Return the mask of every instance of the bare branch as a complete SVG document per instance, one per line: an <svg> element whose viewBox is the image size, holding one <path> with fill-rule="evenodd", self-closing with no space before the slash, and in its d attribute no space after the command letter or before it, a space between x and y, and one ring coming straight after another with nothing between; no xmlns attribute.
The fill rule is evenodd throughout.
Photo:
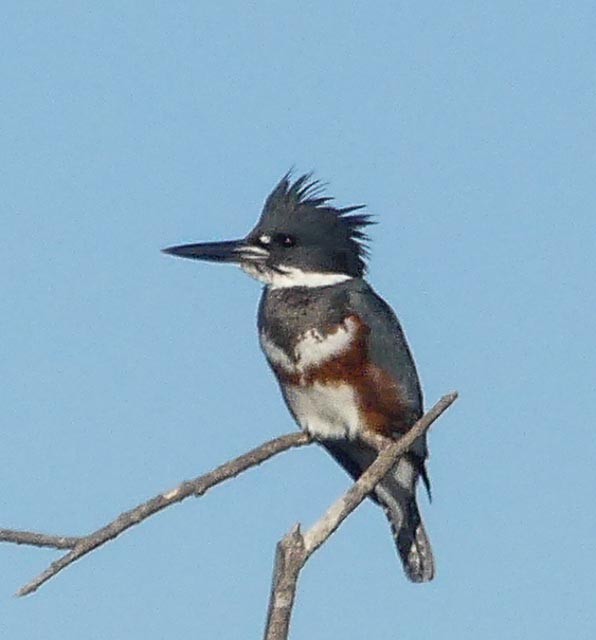
<svg viewBox="0 0 596 640"><path fill-rule="evenodd" d="M0 529L0 542L7 542L22 545L27 545L41 547L46 547L58 549L73 549L81 539L80 537L74 537L56 536L28 531L5 529Z"/></svg>
<svg viewBox="0 0 596 640"><path fill-rule="evenodd" d="M243 472L290 448L303 446L311 442L311 438L308 434L296 432L273 439L242 455L217 467L213 471L181 484L169 491L164 492L128 511L123 513L110 523L86 536L71 538L52 536L30 532L19 532L8 530L0 530L0 541L39 546L52 546L56 548L71 548L71 551L54 562L47 569L18 591L17 596L23 596L34 592L43 584L78 559L107 542L115 538L128 529L160 511L190 496L201 496L210 488Z"/></svg>
<svg viewBox="0 0 596 640"><path fill-rule="evenodd" d="M397 458L408 450L417 438L424 434L435 420L456 400L458 394L455 392L444 396L401 438L384 447L371 465L343 496L334 503L321 518L306 533L302 534L298 525L278 543L272 585L267 622L264 636L265 640L287 640L292 609L298 579L300 572L310 557L361 503L393 466Z"/></svg>
<svg viewBox="0 0 596 640"><path fill-rule="evenodd" d="M379 451L376 460L350 489L328 509L321 519L303 535L298 524L278 543L265 636L265 640L287 640L297 581L301 570L312 554L326 541L348 516L362 502L394 464L396 459L406 451L457 398L457 392L445 396L402 437L396 441L374 436L364 438L365 442ZM66 549L71 550L53 563L45 571L18 591L19 596L30 594L73 562L118 536L128 529L160 511L191 496L201 496L212 487L238 475L283 451L308 444L313 440L308 434L297 432L276 438L240 456L193 480L184 482L173 489L158 495L119 516L107 525L88 535L77 537L55 536L28 531L0 529L0 542Z"/></svg>
<svg viewBox="0 0 596 640"><path fill-rule="evenodd" d="M304 546L304 540L298 524L277 544L274 570L269 605L265 639L287 639L289 631L289 626L295 595L298 575L306 560L306 552Z"/></svg>

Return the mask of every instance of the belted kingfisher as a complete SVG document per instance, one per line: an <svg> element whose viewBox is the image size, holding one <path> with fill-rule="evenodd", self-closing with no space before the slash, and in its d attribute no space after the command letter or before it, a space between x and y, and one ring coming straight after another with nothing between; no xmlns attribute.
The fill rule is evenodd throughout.
<svg viewBox="0 0 596 640"><path fill-rule="evenodd" d="M261 347L278 381L285 403L298 425L313 436L356 480L378 455L375 449L360 438L361 434L375 434L395 438L406 432L423 414L423 400L416 368L399 321L387 303L364 281L368 239L363 229L372 223L369 214L357 213L364 205L335 208L322 193L321 184L308 173L293 181L287 173L268 197L255 228L242 240L184 245L163 249L166 254L201 260L238 264L245 272L265 284L258 310L258 328ZM427 456L426 437L421 437L377 486L370 498L382 507L388 519L406 575L413 582L427 582L434 577L434 556L416 503L416 485L420 476L429 490L425 463Z"/></svg>

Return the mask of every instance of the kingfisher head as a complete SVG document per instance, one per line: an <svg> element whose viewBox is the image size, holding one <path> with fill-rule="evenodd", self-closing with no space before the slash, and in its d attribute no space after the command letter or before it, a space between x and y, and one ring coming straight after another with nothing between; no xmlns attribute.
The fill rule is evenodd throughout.
<svg viewBox="0 0 596 640"><path fill-rule="evenodd" d="M239 264L245 272L272 287L311 286L327 286L355 277L361 277L365 271L366 245L367 237L362 229L371 223L369 214L355 213L364 205L337 208L330 205L332 198L323 195L320 183L307 174L292 181L290 174L286 174L268 197L256 226L241 240L180 245L164 249L164 253L200 260Z"/></svg>

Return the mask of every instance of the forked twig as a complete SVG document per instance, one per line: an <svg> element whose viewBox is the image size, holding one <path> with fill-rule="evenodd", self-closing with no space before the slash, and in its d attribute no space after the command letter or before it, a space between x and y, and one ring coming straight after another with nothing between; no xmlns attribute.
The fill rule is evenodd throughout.
<svg viewBox="0 0 596 640"><path fill-rule="evenodd" d="M377 458L343 496L337 500L315 524L303 534L298 524L277 544L275 562L265 635L265 640L287 640L296 587L300 572L310 557L333 533L370 493L395 463L396 459L410 448L414 441L428 430L431 425L458 397L456 392L444 396L404 435L397 441L371 436L363 439L379 451ZM17 592L18 597L30 594L72 563L160 511L191 496L201 496L211 488L245 471L290 448L303 446L312 442L311 436L302 432L296 432L275 438L195 479L184 482L122 514L105 526L85 536L57 536L28 531L0 529L0 542L70 550Z"/></svg>
<svg viewBox="0 0 596 640"><path fill-rule="evenodd" d="M456 400L458 394L455 392L444 396L401 438L385 446L371 465L343 496L339 498L315 524L303 534L297 524L277 545L266 628L264 636L265 640L284 640L288 638L290 620L295 596L297 582L300 572L310 557L329 537L351 513L356 509L394 465L397 458L408 450L417 438L424 434L435 420Z"/></svg>

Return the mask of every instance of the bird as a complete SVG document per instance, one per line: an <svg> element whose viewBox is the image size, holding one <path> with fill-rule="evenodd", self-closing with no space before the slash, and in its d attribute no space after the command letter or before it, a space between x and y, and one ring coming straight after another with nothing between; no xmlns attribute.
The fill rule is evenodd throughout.
<svg viewBox="0 0 596 640"><path fill-rule="evenodd" d="M325 194L324 185L309 172L294 179L291 171L285 174L267 198L255 227L242 239L179 245L162 249L166 254L197 260L234 264L264 285L258 309L257 324L260 346L279 384L284 401L297 424L318 443L356 480L372 463L378 454L367 435L396 439L408 431L423 414L423 397L415 363L401 325L391 307L377 294L365 279L370 241L365 228L376 222L371 215L362 211L366 205L334 207L334 199ZM436 569L432 549L417 505L417 484L421 477L430 496L430 486L426 466L428 451L425 434L398 460L369 496L386 514L407 579L417 584L432 581Z"/></svg>

